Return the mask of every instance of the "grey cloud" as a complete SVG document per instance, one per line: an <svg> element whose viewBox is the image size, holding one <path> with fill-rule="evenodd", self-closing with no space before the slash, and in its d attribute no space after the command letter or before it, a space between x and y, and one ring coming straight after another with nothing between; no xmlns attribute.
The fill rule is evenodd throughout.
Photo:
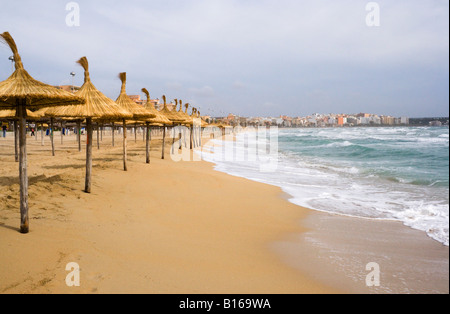
<svg viewBox="0 0 450 314"><path fill-rule="evenodd" d="M91 76L97 87L114 99L121 87L116 75L124 70L129 73L128 89L130 94L139 93L142 87L148 88L153 95L169 93L174 97L196 100L198 106L235 110L241 115L278 114L300 115L315 112L370 111L376 113L417 116L424 115L448 115L449 1L396 0L379 0L381 11L381 27L368 28L365 22L367 1L341 0L311 0L249 1L229 0L139 1L117 2L80 0L80 27L65 26L65 2L58 5L49 0L37 1L24 0L20 2L20 11L15 1L4 2L0 15L0 31L10 31L16 40L25 65L31 74L38 79L55 84L67 80L69 71L76 70L75 84L82 84L82 71L74 62L86 54L91 64ZM5 79L11 72L8 49L0 45L0 80ZM278 106L263 106L275 102ZM350 97L354 91L359 96Z"/></svg>

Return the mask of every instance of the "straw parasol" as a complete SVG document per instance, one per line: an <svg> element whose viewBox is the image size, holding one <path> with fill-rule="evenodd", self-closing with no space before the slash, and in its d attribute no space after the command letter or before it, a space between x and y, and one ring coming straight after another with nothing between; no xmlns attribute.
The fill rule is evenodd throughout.
<svg viewBox="0 0 450 314"><path fill-rule="evenodd" d="M5 110L0 110L0 119L12 120L16 120L20 118L18 116L17 114L17 110L13 109L3 109ZM32 120L39 119L43 116L38 113L32 111L28 109L26 109L27 115L27 120Z"/></svg>
<svg viewBox="0 0 450 314"><path fill-rule="evenodd" d="M142 106L140 106L133 101L126 93L126 72L122 72L118 75L122 83L121 87L121 91L116 101L117 104L128 111L133 115L133 120L143 120L151 118L155 118L156 116L155 114L150 112ZM127 139L126 132L126 119L124 118L122 119L123 125L123 155L124 171L127 171L127 164L126 137Z"/></svg>
<svg viewBox="0 0 450 314"><path fill-rule="evenodd" d="M182 100L179 100L180 107L178 111L179 116L183 117L185 122L183 124L189 127L190 137L190 142L192 141L192 137L193 119L187 114L187 110L189 106L189 105L187 102L185 105L185 111L183 111L183 107ZM186 129L183 129L183 134L186 141L185 130ZM181 138L180 141L180 147L178 148L181 148ZM192 145L189 146L191 146L190 148L192 149ZM186 147L186 142L185 145Z"/></svg>
<svg viewBox="0 0 450 314"><path fill-rule="evenodd" d="M199 118L201 122L201 126L202 128L208 126L209 124L204 120L203 119L201 116L201 115L200 111L197 111L197 118Z"/></svg>
<svg viewBox="0 0 450 314"><path fill-rule="evenodd" d="M62 105L71 105L84 103L84 99L62 90L56 88L38 81L31 77L24 68L16 45L13 38L8 32L0 33L0 39L6 43L12 51L15 63L15 71L9 78L4 81L0 82L0 108L12 109L16 109L19 123L19 170L20 192L20 208L21 216L20 233L29 233L28 200L27 152L26 149L26 135L25 131L26 119L27 114L26 109L31 108L39 108Z"/></svg>
<svg viewBox="0 0 450 314"><path fill-rule="evenodd" d="M82 57L76 62L84 68L84 83L80 89L75 94L85 99L86 104L67 107L60 107L50 108L45 111L45 115L49 117L60 117L86 119L87 138L86 151L86 167L85 190L86 193L91 193L91 187L92 155L93 130L92 127L92 119L95 118L114 119L123 118L131 118L132 114L118 105L111 99L106 96L95 87L90 78L88 61L86 57Z"/></svg>
<svg viewBox="0 0 450 314"><path fill-rule="evenodd" d="M164 105L162 109L161 108L160 113L164 114L172 123L177 124L181 124L185 122L185 119L177 113L176 108L177 103L175 103L175 106L173 110L172 111L168 109L166 102L166 96L164 95L162 96L164 104Z"/></svg>
<svg viewBox="0 0 450 314"><path fill-rule="evenodd" d="M202 119L200 111L197 111L197 116L200 120L199 137L199 146L202 146L202 128L204 128L208 126L209 124L205 121Z"/></svg>
<svg viewBox="0 0 450 314"><path fill-rule="evenodd" d="M3 109L5 110L0 110L0 119L7 120L13 120L14 130L15 158L15 162L19 162L19 142L18 144L19 138L18 134L19 130L18 125L18 120L19 118L17 114L17 110L13 109ZM40 119L43 115L37 114L28 109L26 109L27 115L27 120L36 120Z"/></svg>
<svg viewBox="0 0 450 314"><path fill-rule="evenodd" d="M146 95L147 101L145 105L144 106L148 111L156 115L154 116L156 117L148 119L147 121L149 121L151 125L154 124L162 124L169 125L172 123L166 116L156 109L152 103L151 102L150 96L148 91L146 88L142 88L142 92Z"/></svg>
<svg viewBox="0 0 450 314"><path fill-rule="evenodd" d="M146 120L146 125L147 129L146 136L146 163L150 163L150 156L149 152L150 146L149 148L150 142L150 130L149 132L150 125L161 125L165 128L166 125L171 125L172 123L166 116L157 110L156 109L151 101L149 93L147 89L142 87L141 91L146 95L147 101L145 105L144 106L148 111L155 114L155 117L150 119ZM164 142L163 145L162 149L164 150Z"/></svg>
<svg viewBox="0 0 450 314"><path fill-rule="evenodd" d="M197 108L193 107L190 116L193 122L192 129L191 127L192 133L192 137L191 142L192 140L191 149L197 147L198 145L196 135L198 127L198 125L194 123L194 119L198 118L197 117Z"/></svg>
<svg viewBox="0 0 450 314"><path fill-rule="evenodd" d="M177 112L176 108L178 103L178 99L175 99L175 104L172 110L169 110L167 106L166 100L166 96L164 95L162 96L164 104L164 105L160 112L166 116L173 124L173 126L180 124L184 124L186 122L184 117L183 117ZM165 145L165 129L164 127L163 138L163 145ZM164 148L163 146L162 159L164 159ZM173 141L175 141L175 133L174 136Z"/></svg>

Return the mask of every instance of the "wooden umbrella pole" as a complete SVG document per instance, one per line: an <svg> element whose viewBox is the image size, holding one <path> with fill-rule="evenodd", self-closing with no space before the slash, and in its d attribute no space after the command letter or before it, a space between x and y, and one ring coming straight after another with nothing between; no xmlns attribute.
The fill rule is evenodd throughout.
<svg viewBox="0 0 450 314"><path fill-rule="evenodd" d="M196 139L196 147L199 147L200 146L199 137L199 132L200 128L198 126L197 129L196 134L197 132Z"/></svg>
<svg viewBox="0 0 450 314"><path fill-rule="evenodd" d="M200 146L199 145L199 128L197 125L196 130L196 147Z"/></svg>
<svg viewBox="0 0 450 314"><path fill-rule="evenodd" d="M198 127L194 127L194 146L195 148L198 147Z"/></svg>
<svg viewBox="0 0 450 314"><path fill-rule="evenodd" d="M100 140L103 141L103 134L104 124L102 121L101 129L101 133Z"/></svg>
<svg viewBox="0 0 450 314"><path fill-rule="evenodd" d="M194 126L193 131L193 147L196 148L197 146L197 127Z"/></svg>
<svg viewBox="0 0 450 314"><path fill-rule="evenodd" d="M25 99L21 100L18 100L19 134L19 170L20 192L20 212L21 216L20 233L29 233L28 201L28 187L27 164L26 135L26 100Z"/></svg>
<svg viewBox="0 0 450 314"><path fill-rule="evenodd" d="M165 143L165 139L166 127L167 126L163 125L163 133L162 148L162 155L161 159L164 159L164 153Z"/></svg>
<svg viewBox="0 0 450 314"><path fill-rule="evenodd" d="M60 123L61 127L61 145L63 145L63 123L62 119Z"/></svg>
<svg viewBox="0 0 450 314"><path fill-rule="evenodd" d="M152 133L152 128L149 124L149 151L151 148Z"/></svg>
<svg viewBox="0 0 450 314"><path fill-rule="evenodd" d="M150 158L149 149L150 141L149 126L149 122L146 122L146 163L149 164L150 162Z"/></svg>
<svg viewBox="0 0 450 314"><path fill-rule="evenodd" d="M99 128L99 124L97 121L96 125L97 123L97 148L100 149L100 145L99 134L100 133L99 130L100 132Z"/></svg>
<svg viewBox="0 0 450 314"><path fill-rule="evenodd" d="M41 124L41 133L40 131L41 135L41 146L44 146L44 129L43 131L44 127L42 122Z"/></svg>
<svg viewBox="0 0 450 314"><path fill-rule="evenodd" d="M14 123L14 135L15 155L15 162L19 162L19 133L18 120L15 120Z"/></svg>
<svg viewBox="0 0 450 314"><path fill-rule="evenodd" d="M175 135L176 130L176 126L173 126L172 128L173 134L173 138L171 150L172 154L174 154L174 148L176 133Z"/></svg>
<svg viewBox="0 0 450 314"><path fill-rule="evenodd" d="M87 193L91 193L91 184L92 162L92 147L93 133L92 122L92 118L87 118L86 121L87 140L86 147L86 169L85 186L85 190L83 190Z"/></svg>
<svg viewBox="0 0 450 314"><path fill-rule="evenodd" d="M80 153L81 151L81 121L79 120L77 120L77 133L78 149Z"/></svg>
<svg viewBox="0 0 450 314"><path fill-rule="evenodd" d="M53 137L54 126L53 123L54 119L52 118L50 118L50 136L52 148L52 156L56 156L55 155L54 138Z"/></svg>
<svg viewBox="0 0 450 314"><path fill-rule="evenodd" d="M113 129L115 129L114 122L112 122L112 147L114 147L114 134L115 130Z"/></svg>
<svg viewBox="0 0 450 314"><path fill-rule="evenodd" d="M127 171L127 141L126 143L127 137L126 121L127 120L123 119L123 161L124 171Z"/></svg>
<svg viewBox="0 0 450 314"><path fill-rule="evenodd" d="M137 123L135 123L134 130L135 140L135 144L137 141Z"/></svg>
<svg viewBox="0 0 450 314"><path fill-rule="evenodd" d="M193 124L190 128L190 148L192 151L193 147Z"/></svg>

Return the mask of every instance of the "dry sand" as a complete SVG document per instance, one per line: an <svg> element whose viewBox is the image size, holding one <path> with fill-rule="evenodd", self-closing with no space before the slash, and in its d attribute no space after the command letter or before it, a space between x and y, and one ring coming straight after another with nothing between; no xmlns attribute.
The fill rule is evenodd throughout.
<svg viewBox="0 0 450 314"><path fill-rule="evenodd" d="M212 165L205 162L173 162L167 148L165 161L160 159L160 140L152 140L151 165L145 164L145 145L140 134L136 144L133 135L129 134L129 172L122 171L122 153L121 136L116 136L116 147L111 147L111 138L105 134L99 151L94 141L93 183L91 195L83 192L85 153L76 151L75 135L65 137L63 146L55 132L56 156L52 158L48 136L44 146L28 136L28 157L30 224L30 233L25 235L18 232L19 219L18 188L18 164L14 162L13 140L10 133L6 139L0 137L0 161L2 165L0 176L0 293L333 293L339 291L312 279L305 273L287 265L271 248L272 242L284 240L287 234L304 232L298 223L309 212L282 199L278 188L233 177L214 171ZM67 274L66 263L75 262L80 266L80 287L68 287L65 282Z"/></svg>

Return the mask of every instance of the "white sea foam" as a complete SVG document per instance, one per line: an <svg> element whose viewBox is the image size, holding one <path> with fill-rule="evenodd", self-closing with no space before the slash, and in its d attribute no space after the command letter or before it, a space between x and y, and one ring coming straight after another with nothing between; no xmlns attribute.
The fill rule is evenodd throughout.
<svg viewBox="0 0 450 314"><path fill-rule="evenodd" d="M449 242L449 219L448 186L433 188L439 180L433 180L427 184L413 184L414 179L395 175L384 177L378 172L395 171L396 163L386 168L378 158L361 164L350 161L340 162L316 156L306 156L290 150L280 150L276 171L268 173L260 171L259 160L244 160L248 154L247 147L253 147L251 140L265 145L266 138L251 138L247 145L228 146L228 150L233 146L232 153L228 151L224 142L217 140L211 142L213 146L201 152L203 159L216 163L216 170L257 181L278 186L291 196L290 201L295 204L317 210L331 212L351 216L375 219L389 219L402 221L405 225L424 231L432 238L448 246ZM363 137L363 129L356 129L353 135L350 130L337 134L327 129L322 130L308 130L298 137L295 130L290 130L289 136L300 139L306 136L316 136L320 138L333 138L337 139L334 145L350 146L355 138ZM382 134L386 134L389 142L392 134L403 134L403 139L411 136L412 131L405 128L375 130L368 127L369 134L383 138ZM404 170L413 173L417 176L422 176L422 170L404 166ZM214 157L218 154L230 157L219 159ZM378 170L382 165L386 170ZM448 141L445 136L440 139ZM280 138L284 136L281 131Z"/></svg>
<svg viewBox="0 0 450 314"><path fill-rule="evenodd" d="M327 144L325 145L328 147L345 147L353 145L351 142L347 141L342 141L344 142L335 142Z"/></svg>

